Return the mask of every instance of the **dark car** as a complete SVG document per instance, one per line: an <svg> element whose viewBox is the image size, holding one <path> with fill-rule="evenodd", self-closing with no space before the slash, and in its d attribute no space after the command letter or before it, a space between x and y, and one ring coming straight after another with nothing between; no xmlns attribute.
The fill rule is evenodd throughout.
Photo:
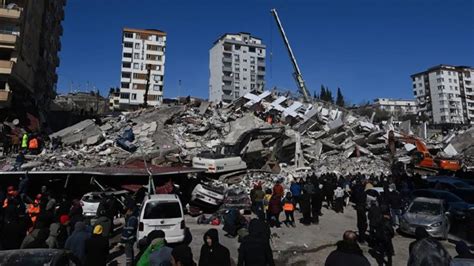
<svg viewBox="0 0 474 266"><path fill-rule="evenodd" d="M455 189L450 192L452 193L459 197L466 202L470 204L474 204L474 188L465 188L461 189Z"/></svg>
<svg viewBox="0 0 474 266"><path fill-rule="evenodd" d="M448 211L452 216L453 219L458 220L463 220L466 218L466 214L469 209L474 209L474 204L470 204L458 196L450 192L442 190L428 189L420 189L412 192L411 197L413 199L417 197L421 197L441 199L445 200L445 201L448 206Z"/></svg>
<svg viewBox="0 0 474 266"><path fill-rule="evenodd" d="M429 176L431 177L427 177L426 181L427 181L429 187L436 189L444 190L448 190L450 191L456 189L470 188L474 188L471 185L460 179L455 177L443 176Z"/></svg>

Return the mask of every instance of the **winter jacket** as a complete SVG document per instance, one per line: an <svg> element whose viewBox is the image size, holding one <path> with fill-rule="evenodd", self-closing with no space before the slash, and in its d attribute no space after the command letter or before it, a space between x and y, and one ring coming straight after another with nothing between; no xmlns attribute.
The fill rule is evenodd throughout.
<svg viewBox="0 0 474 266"><path fill-rule="evenodd" d="M335 191L334 189L334 197L337 198L343 198L344 196L344 190L342 188L338 187Z"/></svg>
<svg viewBox="0 0 474 266"><path fill-rule="evenodd" d="M449 266L451 262L451 257L444 247L437 240L427 237L412 243L408 262L407 266L421 266L430 265L445 266Z"/></svg>
<svg viewBox="0 0 474 266"><path fill-rule="evenodd" d="M130 216L127 221L126 226L123 228L121 238L121 242L124 243L134 243L136 240L136 233L138 222L137 218L134 216Z"/></svg>
<svg viewBox="0 0 474 266"><path fill-rule="evenodd" d="M264 210L267 211L268 209L269 204L270 200L272 197L272 195L270 194L265 194L263 201L264 206Z"/></svg>
<svg viewBox="0 0 474 266"><path fill-rule="evenodd" d="M238 259L238 266L273 266L275 265L272 252L269 241L270 235L268 227L265 223L257 219L252 219L249 225L249 235L244 238L242 242L238 251L239 254Z"/></svg>
<svg viewBox="0 0 474 266"><path fill-rule="evenodd" d="M65 245L65 249L67 249L71 250L74 255L79 258L79 259L83 264L85 261L85 246L86 240L90 238L91 236L90 232L88 232L84 223L82 222L77 222L74 227L74 231L71 235L66 241Z"/></svg>
<svg viewBox="0 0 474 266"><path fill-rule="evenodd" d="M107 258L109 254L109 243L108 238L101 235L94 235L85 241L85 265L96 266L106 266Z"/></svg>
<svg viewBox="0 0 474 266"><path fill-rule="evenodd" d="M282 207L280 199L278 195L275 195L270 199L268 211L272 214L276 215L280 213L282 211Z"/></svg>
<svg viewBox="0 0 474 266"><path fill-rule="evenodd" d="M202 245L201 250L199 262L199 266L230 266L231 264L230 257L230 253L228 249L219 243L218 232L216 229L210 229L205 233L203 238L204 242L203 247ZM209 236L212 240L212 244L213 245L209 246L206 240Z"/></svg>
<svg viewBox="0 0 474 266"><path fill-rule="evenodd" d="M161 248L165 246L165 240L161 238L155 238L149 245L141 256L137 264L137 266L146 266L150 265L150 255L155 252L159 251Z"/></svg>
<svg viewBox="0 0 474 266"><path fill-rule="evenodd" d="M61 225L58 223L53 223L50 225L49 232L50 232L49 236L46 240L46 244L47 244L49 248L54 249L60 248L58 244L58 242L57 238L60 232Z"/></svg>
<svg viewBox="0 0 474 266"><path fill-rule="evenodd" d="M402 203L400 194L396 191L393 191L389 192L389 197L388 195L389 200L389 204L391 209L401 209L402 207Z"/></svg>
<svg viewBox="0 0 474 266"><path fill-rule="evenodd" d="M255 202L262 202L264 198L265 194L262 189L252 189L250 193L250 196L252 203Z"/></svg>
<svg viewBox="0 0 474 266"><path fill-rule="evenodd" d="M290 191L292 195L292 196L296 196L297 197L301 195L301 191L302 189L300 185L301 184L296 183L292 183L290 187Z"/></svg>
<svg viewBox="0 0 474 266"><path fill-rule="evenodd" d="M150 266L171 266L171 254L173 249L169 247L165 246L164 246L160 248L160 249L153 252L149 255L149 260Z"/></svg>
<svg viewBox="0 0 474 266"><path fill-rule="evenodd" d="M289 198L285 197L282 201L282 207L284 211L294 211L295 207L295 203L293 198Z"/></svg>
<svg viewBox="0 0 474 266"><path fill-rule="evenodd" d="M277 184L274 185L273 190L273 194L279 196L280 198L280 199L284 197L284 189L282 185L277 183Z"/></svg>
<svg viewBox="0 0 474 266"><path fill-rule="evenodd" d="M362 251L357 243L353 243L345 241L338 241L337 244L337 249L329 254L325 262L325 266L343 266L347 265L356 266L370 266L370 264L366 257L364 256Z"/></svg>

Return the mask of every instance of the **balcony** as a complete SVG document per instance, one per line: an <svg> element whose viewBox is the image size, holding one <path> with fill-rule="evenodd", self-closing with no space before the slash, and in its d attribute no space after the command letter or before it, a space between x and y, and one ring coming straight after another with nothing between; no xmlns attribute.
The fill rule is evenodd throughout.
<svg viewBox="0 0 474 266"><path fill-rule="evenodd" d="M231 94L223 94L222 96L222 100L227 101L233 101L234 99L233 95Z"/></svg>
<svg viewBox="0 0 474 266"><path fill-rule="evenodd" d="M2 5L0 5L0 19L4 20L15 21L19 19L21 15L22 9L18 7L14 7L8 8L8 6Z"/></svg>
<svg viewBox="0 0 474 266"><path fill-rule="evenodd" d="M263 60L264 61L258 60L257 62L257 66L261 67L265 67L265 61Z"/></svg>
<svg viewBox="0 0 474 266"><path fill-rule="evenodd" d="M230 57L223 57L222 60L223 63L232 63L232 58Z"/></svg>
<svg viewBox="0 0 474 266"><path fill-rule="evenodd" d="M233 82L231 81L233 81L233 77L232 76L228 76L224 75L223 77L222 75L222 80L225 81Z"/></svg>
<svg viewBox="0 0 474 266"><path fill-rule="evenodd" d="M231 91L229 92L233 91L233 87L230 85L223 85L222 88L223 91Z"/></svg>
<svg viewBox="0 0 474 266"><path fill-rule="evenodd" d="M222 72L232 72L232 67L228 66L223 66L222 70L224 71Z"/></svg>
<svg viewBox="0 0 474 266"><path fill-rule="evenodd" d="M7 60L0 60L0 74L11 74L14 63L14 62Z"/></svg>
<svg viewBox="0 0 474 266"><path fill-rule="evenodd" d="M0 30L0 44L5 44L9 46L11 46L11 48L14 48L15 45L18 37L18 32L8 31L4 30Z"/></svg>

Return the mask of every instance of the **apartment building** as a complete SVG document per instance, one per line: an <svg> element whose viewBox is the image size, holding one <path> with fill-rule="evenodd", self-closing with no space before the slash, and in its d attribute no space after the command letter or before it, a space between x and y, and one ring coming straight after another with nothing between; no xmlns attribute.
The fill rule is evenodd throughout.
<svg viewBox="0 0 474 266"><path fill-rule="evenodd" d="M382 110L384 110L391 113L392 114L400 115L407 114L416 114L416 101L414 100L391 99L388 98L378 98L374 100L373 106Z"/></svg>
<svg viewBox="0 0 474 266"><path fill-rule="evenodd" d="M153 29L139 29L123 28L122 43L123 47L122 52L121 80L119 104L121 109L135 109L145 104L145 98L147 106L156 106L161 104L163 99L163 93L165 66L166 33L162 31Z"/></svg>
<svg viewBox="0 0 474 266"><path fill-rule="evenodd" d="M248 33L241 32L239 33L226 33L214 42L213 46L210 50L210 64L209 100L216 103L221 102L229 103L251 91L262 92L265 86L265 67L266 47L262 42L262 40Z"/></svg>
<svg viewBox="0 0 474 266"><path fill-rule="evenodd" d="M465 66L439 65L422 72L411 75L414 95L416 99L417 107L418 111L423 113L428 116L433 124L474 124L474 93L473 89L474 73L474 68Z"/></svg>
<svg viewBox="0 0 474 266"><path fill-rule="evenodd" d="M58 53L61 49L60 38L64 32L61 23L64 18L64 10L65 0L1 0L0 5L0 108L2 113L26 111L40 114L45 114L56 94L56 85L58 78L56 70L60 62Z"/></svg>

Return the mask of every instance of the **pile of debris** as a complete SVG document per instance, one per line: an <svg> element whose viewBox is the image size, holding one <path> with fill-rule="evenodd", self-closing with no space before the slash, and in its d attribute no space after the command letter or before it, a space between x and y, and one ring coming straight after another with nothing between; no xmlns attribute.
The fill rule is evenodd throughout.
<svg viewBox="0 0 474 266"><path fill-rule="evenodd" d="M397 146L395 151L390 151L388 143L389 131L394 131L397 137L411 132L410 126L403 123L398 127L390 121L380 124L373 123L371 118L357 116L349 111L331 104L320 102L308 104L268 91L259 94L249 93L227 106L219 108L206 101L195 105L164 107L144 109L114 117L103 117L100 121L86 120L50 135L51 141L40 155L27 155L28 162L22 165L22 170L53 170L67 168L89 168L111 166L125 164L137 160L146 160L155 165L191 165L192 159L206 152L220 153L224 156L239 156L246 162L249 169L260 168L272 159L278 164L285 163L295 169L310 167L318 174L331 173L347 174L360 172L369 175L390 174L392 156L403 158L412 154L414 145ZM462 156L468 161L473 159L473 128L453 135L447 140L425 140L430 149L436 146L442 155L456 157ZM5 158L4 171L13 170L14 158Z"/></svg>

